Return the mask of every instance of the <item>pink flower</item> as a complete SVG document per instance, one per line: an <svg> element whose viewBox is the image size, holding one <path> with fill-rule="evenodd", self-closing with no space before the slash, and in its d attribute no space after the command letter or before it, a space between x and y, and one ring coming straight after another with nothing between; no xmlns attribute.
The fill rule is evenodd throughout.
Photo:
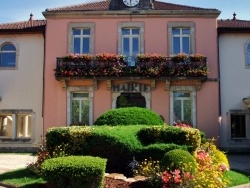
<svg viewBox="0 0 250 188"><path fill-rule="evenodd" d="M201 150L197 152L197 158L200 160L205 160L207 158L208 154L209 153L204 152L206 151Z"/></svg>
<svg viewBox="0 0 250 188"><path fill-rule="evenodd" d="M181 182L181 178L180 171L181 170L177 169L173 172L172 172L174 179L174 183L180 183Z"/></svg>
<svg viewBox="0 0 250 188"><path fill-rule="evenodd" d="M185 180L193 179L195 177L189 172L185 172L183 176L184 177L184 181Z"/></svg>
<svg viewBox="0 0 250 188"><path fill-rule="evenodd" d="M220 171L224 172L229 170L226 164L223 163L219 166L218 171Z"/></svg>
<svg viewBox="0 0 250 188"><path fill-rule="evenodd" d="M167 172L165 170L163 173L162 180L164 183L168 183L172 176L170 176L172 175Z"/></svg>

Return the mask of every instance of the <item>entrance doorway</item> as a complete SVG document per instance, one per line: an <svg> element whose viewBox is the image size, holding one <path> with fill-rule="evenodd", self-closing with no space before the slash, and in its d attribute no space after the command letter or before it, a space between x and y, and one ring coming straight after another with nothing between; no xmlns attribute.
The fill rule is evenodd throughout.
<svg viewBox="0 0 250 188"><path fill-rule="evenodd" d="M117 97L116 106L116 108L129 107L139 107L146 108L146 102L145 97L140 94L142 93L121 93L120 96Z"/></svg>

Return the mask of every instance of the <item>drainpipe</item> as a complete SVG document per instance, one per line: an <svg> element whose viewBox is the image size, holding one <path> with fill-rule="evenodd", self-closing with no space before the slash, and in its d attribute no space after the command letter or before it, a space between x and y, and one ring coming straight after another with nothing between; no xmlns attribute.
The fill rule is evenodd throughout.
<svg viewBox="0 0 250 188"><path fill-rule="evenodd" d="M217 54L218 70L218 74L219 80L218 78L219 84L219 115L218 119L219 125L219 147L221 143L221 123L222 119L221 108L221 87L220 72L220 57L219 52L220 54L219 41L219 37L221 32L220 28L217 27L217 48L218 54Z"/></svg>
<svg viewBox="0 0 250 188"><path fill-rule="evenodd" d="M42 89L43 87L42 96L42 110L43 126L42 130L41 141L42 145L46 144L44 142L44 129L45 131L44 126L44 106L45 90L45 56L46 50L45 52L46 48L46 28L47 24L46 22L45 27L43 33L44 43L44 47L43 62L43 77L42 81L43 79L42 85L43 83Z"/></svg>

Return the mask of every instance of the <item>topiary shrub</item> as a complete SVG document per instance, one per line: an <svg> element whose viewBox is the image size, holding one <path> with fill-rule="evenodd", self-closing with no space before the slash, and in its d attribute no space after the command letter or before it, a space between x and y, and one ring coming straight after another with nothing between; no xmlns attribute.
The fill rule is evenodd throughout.
<svg viewBox="0 0 250 188"><path fill-rule="evenodd" d="M146 158L150 157L154 160L161 160L165 153L173 149L179 149L188 150L189 152L193 152L196 144L196 129L193 129L188 130L170 126L161 125L157 126L139 125L128 125L126 126L87 126L79 127L81 126L71 127L58 127L49 130L46 135L46 140L48 144L50 153L53 153L58 146L65 146L65 152L68 155L79 155L96 156L108 159L106 168L107 172L115 172L124 173L127 171L127 167L135 156L135 159L140 161ZM191 134L193 130L195 134Z"/></svg>
<svg viewBox="0 0 250 188"><path fill-rule="evenodd" d="M195 158L187 151L180 149L175 149L166 153L163 158L161 164L160 164L163 169L167 169L171 170L180 169L181 171L194 173L195 172L197 168L197 164Z"/></svg>
<svg viewBox="0 0 250 188"><path fill-rule="evenodd" d="M86 138L86 145L83 149L83 155L90 155L97 156L108 159L107 164L107 172L113 172L124 173L127 171L127 167L135 155L135 153L141 149L141 145L136 137L136 133L144 126L138 125L132 126L102 126L93 128L92 135Z"/></svg>
<svg viewBox="0 0 250 188"><path fill-rule="evenodd" d="M106 160L98 157L86 156L70 156L66 157L60 157L56 158L48 159L42 164L42 176L52 187L59 188L99 188L103 187L104 180L104 176L106 164Z"/></svg>
<svg viewBox="0 0 250 188"><path fill-rule="evenodd" d="M161 117L157 114L150 110L145 108L133 107L126 107L128 108L123 108L113 109L106 112L99 117L97 119L94 124L95 125L109 125L111 126L122 125L163 125L164 123Z"/></svg>
<svg viewBox="0 0 250 188"><path fill-rule="evenodd" d="M46 137L46 148L52 156L52 152L56 149L57 146L62 145L68 144L70 140L70 128L68 127L55 127L47 130Z"/></svg>
<svg viewBox="0 0 250 188"><path fill-rule="evenodd" d="M138 132L137 136L140 141L143 145L148 145L156 143L172 143L180 145L185 145L189 146L189 152L194 153L200 145L201 141L200 132L198 129L190 128L183 128L172 126L152 126L150 127L143 128Z"/></svg>
<svg viewBox="0 0 250 188"><path fill-rule="evenodd" d="M177 149L188 150L188 147L183 145L183 146L171 143L156 143L146 146L141 148L143 149L137 151L136 160L142 161L143 160L146 158L150 157L153 160L157 161L161 161L165 153L174 149Z"/></svg>

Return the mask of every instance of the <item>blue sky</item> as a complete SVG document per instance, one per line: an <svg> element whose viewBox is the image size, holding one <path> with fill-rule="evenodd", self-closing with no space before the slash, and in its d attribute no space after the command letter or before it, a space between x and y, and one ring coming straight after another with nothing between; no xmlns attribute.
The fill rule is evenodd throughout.
<svg viewBox="0 0 250 188"><path fill-rule="evenodd" d="M95 1L97 0L0 0L0 23L4 23L20 21L28 20L30 13L33 13L35 19L44 19L42 12L47 8L52 8L71 5L89 2ZM250 15L249 10L250 4L250 0L161 0L161 1L178 4L193 6L205 8L215 8L220 10L222 12L218 19L230 19L233 17L233 13L236 12L237 16L236 15L237 19L250 20Z"/></svg>

